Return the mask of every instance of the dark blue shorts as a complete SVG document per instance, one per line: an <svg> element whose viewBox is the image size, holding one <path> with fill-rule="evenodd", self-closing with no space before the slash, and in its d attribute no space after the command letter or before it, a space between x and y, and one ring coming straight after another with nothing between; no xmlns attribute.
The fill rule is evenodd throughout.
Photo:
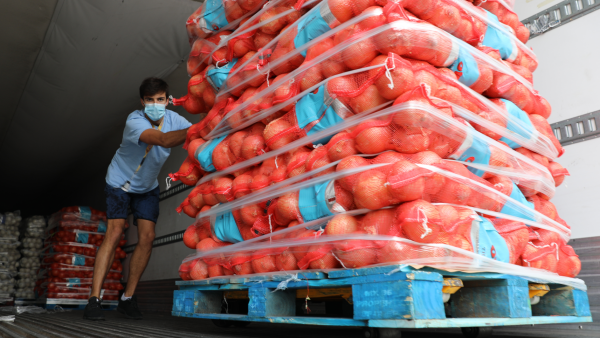
<svg viewBox="0 0 600 338"><path fill-rule="evenodd" d="M140 219L148 220L156 223L159 215L159 199L160 189L158 187L148 192L142 194L130 193L124 191L120 188L115 188L107 184L106 183L105 189L107 208L107 219L128 219L128 207L130 207L133 214L134 223L137 227L137 220Z"/></svg>

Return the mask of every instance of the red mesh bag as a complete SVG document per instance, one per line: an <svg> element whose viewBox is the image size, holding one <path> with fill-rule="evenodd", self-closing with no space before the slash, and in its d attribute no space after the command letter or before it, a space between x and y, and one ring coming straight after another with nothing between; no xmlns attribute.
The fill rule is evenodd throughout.
<svg viewBox="0 0 600 338"><path fill-rule="evenodd" d="M557 269L557 273L562 276L569 277L576 277L579 273L581 269L581 262L578 256L575 251L571 246L567 245L561 245L559 252L559 260Z"/></svg>
<svg viewBox="0 0 600 338"><path fill-rule="evenodd" d="M57 215L59 219L66 220L75 220L73 221L81 220L100 221L98 220L106 221L106 212L99 211L90 207L73 206L63 208L58 212L52 216Z"/></svg>
<svg viewBox="0 0 600 338"><path fill-rule="evenodd" d="M183 212L190 217L195 218L198 213L199 213L199 209L197 209L189 203L189 198L185 197L187 198L181 203L179 207L176 208L176 211L179 213Z"/></svg>
<svg viewBox="0 0 600 338"><path fill-rule="evenodd" d="M233 270L236 275L245 275L254 273L251 260L253 256L240 253L232 256L230 260Z"/></svg>
<svg viewBox="0 0 600 338"><path fill-rule="evenodd" d="M203 250L188 258L188 262L198 257L209 265L231 266L234 273L241 275L253 273L263 274L279 271L311 270L324 271L341 268L357 268L389 263L414 265L443 266L447 269L494 271L501 268L523 276L536 276L553 279L556 274L516 267L507 269L506 263L514 262L554 272L557 267L557 245L546 242L560 237L544 229L536 228L537 239L528 241L528 228L521 222L500 218L491 218L492 223L468 208L444 204L432 204L423 200L416 200L393 208L367 212L342 213L326 219L312 221L301 225L296 222L287 228L277 230L258 241L237 243L227 248L220 248L218 254ZM493 246L508 248L496 252ZM504 265L495 266L495 260L501 260ZM549 268L542 265L549 263Z"/></svg>
<svg viewBox="0 0 600 338"><path fill-rule="evenodd" d="M188 227L184 233L183 238L183 242L188 248L195 249L198 243L202 240L211 237L210 229L204 224L195 225L197 224L193 224Z"/></svg>
<svg viewBox="0 0 600 338"><path fill-rule="evenodd" d="M180 180L184 184L192 186L196 184L203 174L202 170L199 169L189 157L186 157L180 168L178 172L170 174L169 175L172 181L176 181Z"/></svg>
<svg viewBox="0 0 600 338"><path fill-rule="evenodd" d="M219 259L214 258L212 259L204 259L206 266L208 277L215 277L227 275L232 275L233 273L229 267L222 264ZM214 250L214 249L229 245L228 243L219 243L215 242L212 238L206 238L199 242L196 247L197 251L201 252L206 251Z"/></svg>
<svg viewBox="0 0 600 338"><path fill-rule="evenodd" d="M548 166L549 169L555 181L556 187L560 186L564 180L566 176L570 176L568 170L558 163L556 162L550 162Z"/></svg>
<svg viewBox="0 0 600 338"><path fill-rule="evenodd" d="M208 269L206 263L201 259L196 259L191 261L189 265L189 275L192 280L197 280L204 279L208 278Z"/></svg>
<svg viewBox="0 0 600 338"><path fill-rule="evenodd" d="M308 9L313 7L314 3L307 4L302 1L279 0L270 2L251 18L248 22L241 25L234 36L227 40L227 60L230 61L234 58L238 58L243 56L250 51L257 51L263 48L281 32L285 28L296 21L306 13Z"/></svg>
<svg viewBox="0 0 600 338"><path fill-rule="evenodd" d="M180 278L183 280L192 280L192 279L190 275L190 266L193 261L189 261L187 262L183 262L180 266L178 270Z"/></svg>
<svg viewBox="0 0 600 338"><path fill-rule="evenodd" d="M529 240L529 230L523 223L506 219L492 218L491 220L501 236L505 239L510 251L510 264L516 264L525 250L526 247Z"/></svg>
<svg viewBox="0 0 600 338"><path fill-rule="evenodd" d="M190 77L203 73L207 66L213 64L213 65L225 61L227 50L225 47L220 47L220 43L223 39L227 39L232 33L231 31L222 31L214 35L205 39L198 39L193 42L191 51L190 52L187 63L187 72Z"/></svg>
<svg viewBox="0 0 600 338"><path fill-rule="evenodd" d="M521 257L524 266L541 269L544 269L553 272L557 272L559 255L558 249L556 245L545 244L544 242L538 241L529 241Z"/></svg>
<svg viewBox="0 0 600 338"><path fill-rule="evenodd" d="M534 54L523 44L527 42L529 35L529 31L517 19L510 28L500 25L496 22L491 22L486 12L463 1L449 0L425 1L412 0L401 2L402 6L418 17L428 22L468 43L476 46L483 41L487 30L491 26L497 30L501 30L505 33L515 35L515 41L513 44L518 45L517 50L511 61L528 68L533 72L537 68L538 62ZM501 12L504 18L497 17L502 23L507 17L516 18L516 14L511 11L505 12ZM385 3L389 1L378 1L378 3ZM491 6L496 10L496 6ZM484 7L488 11L495 13Z"/></svg>
<svg viewBox="0 0 600 338"><path fill-rule="evenodd" d="M186 28L190 43L197 39L204 39L225 30L233 30L237 28L243 19L248 17L255 13L264 5L265 1L245 0L239 0L227 1L217 0L203 3L195 12L191 14L186 22Z"/></svg>

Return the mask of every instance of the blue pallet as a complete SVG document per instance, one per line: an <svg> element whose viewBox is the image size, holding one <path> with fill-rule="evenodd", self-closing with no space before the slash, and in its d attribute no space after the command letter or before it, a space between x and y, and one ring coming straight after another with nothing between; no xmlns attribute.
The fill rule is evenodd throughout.
<svg viewBox="0 0 600 338"><path fill-rule="evenodd" d="M494 326L592 322L587 292L566 286L551 284L551 291L543 297L537 305L530 305L528 281L520 277L491 273L453 273L432 269L415 270L409 267L384 266L378 267L332 271L328 273L316 272L302 272L295 275L256 276L249 278L224 278L196 281L177 281L180 290L174 292L172 315L181 317L228 320L316 325L392 328L430 328ZM296 316L296 290L310 288L352 288L353 318L333 318ZM249 300L247 314L221 314L224 291L247 290ZM451 296L451 303L444 305L442 291L444 277L462 278L464 287ZM274 291L285 284L285 289Z"/></svg>

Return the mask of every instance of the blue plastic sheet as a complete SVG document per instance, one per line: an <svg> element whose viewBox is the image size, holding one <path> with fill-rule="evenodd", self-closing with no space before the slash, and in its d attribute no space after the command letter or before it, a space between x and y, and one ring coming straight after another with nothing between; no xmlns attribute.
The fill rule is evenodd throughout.
<svg viewBox="0 0 600 338"><path fill-rule="evenodd" d="M80 266L84 266L85 264L85 257L77 254L74 254L73 259L73 265Z"/></svg>
<svg viewBox="0 0 600 338"><path fill-rule="evenodd" d="M503 99L501 99L505 106L507 111L509 114L509 118L507 122L507 129L527 139L531 139L532 135L538 133L529 119L528 114L523 111L510 101ZM513 150L522 146L511 140L504 137L499 139L509 145Z"/></svg>
<svg viewBox="0 0 600 338"><path fill-rule="evenodd" d="M508 263L510 260L510 252L505 240L498 232L490 221L482 217L478 217L478 219L473 222L473 228L471 234L474 252L486 257L499 261Z"/></svg>
<svg viewBox="0 0 600 338"><path fill-rule="evenodd" d="M202 151L197 155L197 159L202 169L206 172L212 172L216 171L216 170L213 164L212 155L216 146L228 135L223 135L223 136L210 140L208 145L202 149Z"/></svg>
<svg viewBox="0 0 600 338"><path fill-rule="evenodd" d="M474 134L479 132L473 130L469 130L469 133L462 146L457 152L463 152L458 155L451 155L451 158L461 161L481 164L488 165L490 160L491 155L491 151L488 144L484 143L481 139L474 137ZM481 178L486 171L467 166L468 170ZM465 147L464 152L462 149L462 147Z"/></svg>
<svg viewBox="0 0 600 338"><path fill-rule="evenodd" d="M299 195L299 210L305 223L324 217L333 215L328 206L326 198L326 189L331 180L323 183L319 184L300 190Z"/></svg>
<svg viewBox="0 0 600 338"><path fill-rule="evenodd" d="M205 11L203 17L206 22L207 26L206 28L213 31L217 31L229 24L226 18L225 11L222 0L205 0Z"/></svg>
<svg viewBox="0 0 600 338"><path fill-rule="evenodd" d="M515 200L528 207L532 210L535 210L534 205L532 202L527 201L525 197L515 183L513 183L513 188L510 197ZM506 204L501 211L501 213L534 221L537 221L527 213L518 210Z"/></svg>
<svg viewBox="0 0 600 338"><path fill-rule="evenodd" d="M318 120L318 123L314 124L307 132L308 136L344 121L335 111L331 106L327 107L324 102L325 84L318 89L317 93L309 93L297 102L295 107L296 116L299 127L303 129L308 125ZM313 144L326 144L333 136L333 135L317 141Z"/></svg>
<svg viewBox="0 0 600 338"><path fill-rule="evenodd" d="M79 243L87 244L89 239L89 234L84 232L77 232L76 235L76 242Z"/></svg>
<svg viewBox="0 0 600 338"><path fill-rule="evenodd" d="M449 68L454 71L459 81L467 86L471 86L478 80L480 75L477 62L467 49L460 47L457 60Z"/></svg>
<svg viewBox="0 0 600 338"><path fill-rule="evenodd" d="M516 45L506 33L501 31L497 29L492 25L488 24L487 27L486 33L482 42L483 45L498 50L503 60L512 60L517 56L518 50ZM496 15L486 11L487 17L490 21L495 23L499 26L503 25L499 21Z"/></svg>
<svg viewBox="0 0 600 338"><path fill-rule="evenodd" d="M82 219L89 220L91 219L91 214L92 216L91 209L88 207L84 207L80 206L79 209L81 216Z"/></svg>
<svg viewBox="0 0 600 338"><path fill-rule="evenodd" d="M297 34L294 40L295 48L298 48L306 44L321 35L327 32L331 29L319 10L325 4L320 4L317 8L308 13L303 17L299 20L297 28ZM300 52L306 58L307 49Z"/></svg>
<svg viewBox="0 0 600 338"><path fill-rule="evenodd" d="M207 75L210 79L218 91L221 88L227 79L234 65L237 63L238 59L234 58L232 61L222 67L218 68L214 67L207 71Z"/></svg>
<svg viewBox="0 0 600 338"><path fill-rule="evenodd" d="M236 222L231 211L217 216L213 228L214 232L218 239L224 242L236 243L244 241L242 237Z"/></svg>

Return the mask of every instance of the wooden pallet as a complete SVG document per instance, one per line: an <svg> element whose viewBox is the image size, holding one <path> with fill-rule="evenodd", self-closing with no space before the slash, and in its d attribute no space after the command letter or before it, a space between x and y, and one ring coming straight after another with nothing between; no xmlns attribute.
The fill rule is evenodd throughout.
<svg viewBox="0 0 600 338"><path fill-rule="evenodd" d="M89 300L69 299L53 299L49 298L47 299L42 299L38 300L38 304L39 304L45 309L49 310L53 310L59 307L64 309L77 310L84 310ZM118 304L118 301L102 301L101 305L104 310L115 310Z"/></svg>
<svg viewBox="0 0 600 338"><path fill-rule="evenodd" d="M223 320L229 323L260 322L383 328L422 328L479 327L560 323L592 322L587 292L563 285L549 284L539 281L532 282L519 277L492 273L454 273L432 269L415 270L409 267L386 266L367 268L332 271L327 274L320 272L300 272L296 276L287 274L246 278L228 278L194 281L177 281L180 290L174 291L172 316ZM324 303L325 313L308 312L305 305L310 309ZM535 297L539 297L537 304L531 306L531 300ZM285 289L274 291L285 284Z"/></svg>

